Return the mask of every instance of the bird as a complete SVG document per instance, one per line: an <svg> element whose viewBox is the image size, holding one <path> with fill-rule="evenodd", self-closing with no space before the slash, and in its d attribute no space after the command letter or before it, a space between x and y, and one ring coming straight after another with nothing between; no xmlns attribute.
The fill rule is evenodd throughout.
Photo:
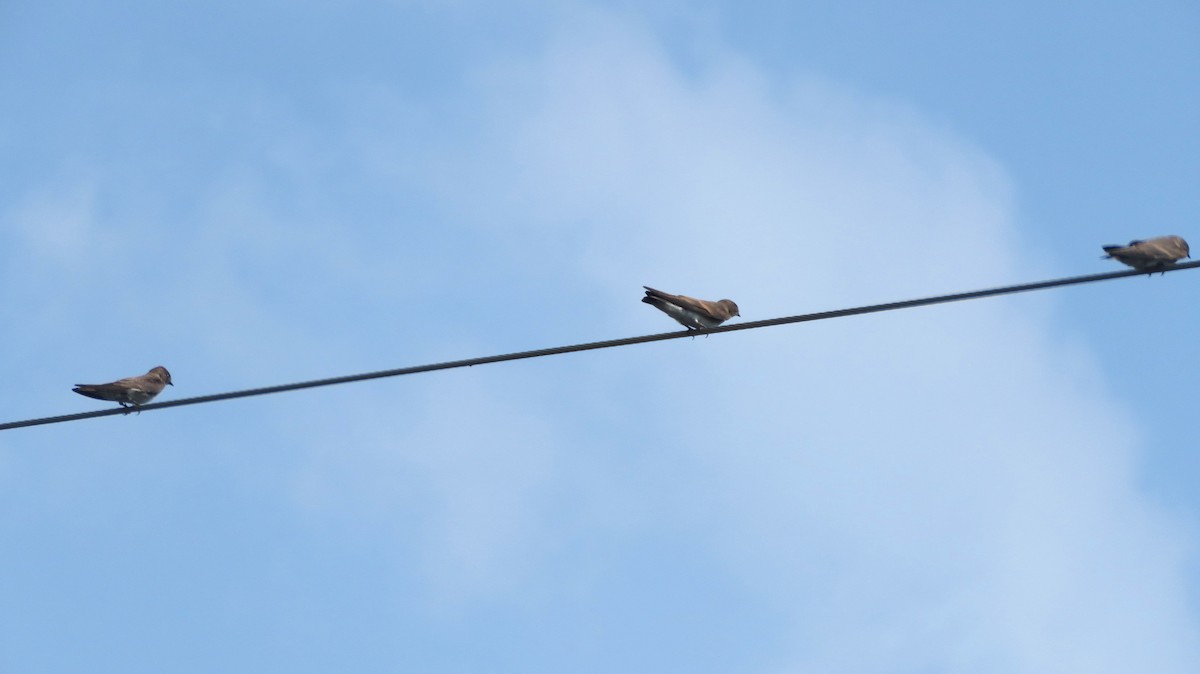
<svg viewBox="0 0 1200 674"><path fill-rule="evenodd" d="M116 402L123 407L132 407L140 413L140 406L150 401L168 385L173 385L170 374L165 367L157 366L144 375L130 377L104 384L78 384L73 388L74 392L91 398Z"/></svg>
<svg viewBox="0 0 1200 674"><path fill-rule="evenodd" d="M1104 259L1115 259L1140 271L1151 273L1164 270L1181 259L1190 257L1189 245L1182 237L1170 235L1143 240L1134 240L1127 246L1110 245L1102 247L1106 254Z"/></svg>
<svg viewBox="0 0 1200 674"><path fill-rule="evenodd" d="M690 330L716 327L732 317L740 315L738 307L732 300L724 299L715 302L697 299L686 296L666 293L644 285L645 295L641 301L657 308Z"/></svg>

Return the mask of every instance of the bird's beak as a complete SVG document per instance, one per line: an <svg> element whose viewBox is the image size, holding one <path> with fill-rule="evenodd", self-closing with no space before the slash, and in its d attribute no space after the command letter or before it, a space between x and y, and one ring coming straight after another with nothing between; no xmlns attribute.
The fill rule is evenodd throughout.
<svg viewBox="0 0 1200 674"><path fill-rule="evenodd" d="M167 384L173 386L173 382L167 382Z"/></svg>

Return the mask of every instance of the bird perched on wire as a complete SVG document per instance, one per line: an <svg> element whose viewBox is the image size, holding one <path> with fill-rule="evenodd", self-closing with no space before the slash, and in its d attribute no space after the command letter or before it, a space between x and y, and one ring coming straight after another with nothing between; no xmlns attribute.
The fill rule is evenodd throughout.
<svg viewBox="0 0 1200 674"><path fill-rule="evenodd" d="M123 407L131 406L140 413L140 406L150 401L168 385L173 385L170 374L165 367L156 366L146 374L122 379L110 383L93 385L79 384L74 387L73 391L82 395L96 399L116 402Z"/></svg>
<svg viewBox="0 0 1200 674"><path fill-rule="evenodd" d="M1143 240L1134 240L1127 246L1102 246L1106 254L1105 259L1112 258L1138 270L1150 273L1163 270L1172 265L1180 259L1190 257L1189 245L1182 237L1170 235Z"/></svg>
<svg viewBox="0 0 1200 674"><path fill-rule="evenodd" d="M666 293L643 285L645 292L642 302L649 304L660 310L690 330L716 327L732 317L740 315L738 307L732 300L724 299L715 302L697 299L685 296Z"/></svg>

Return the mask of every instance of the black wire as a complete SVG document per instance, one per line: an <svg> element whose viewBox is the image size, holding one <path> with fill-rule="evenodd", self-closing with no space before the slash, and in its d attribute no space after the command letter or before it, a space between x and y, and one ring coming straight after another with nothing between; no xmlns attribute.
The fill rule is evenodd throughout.
<svg viewBox="0 0 1200 674"><path fill-rule="evenodd" d="M1122 271L1074 277L903 301L733 324L706 329L671 332L452 361L358 374L153 403L141 406L139 411L147 411L355 382L494 363L704 335L828 319L975 299L1143 275L1143 271L1127 270ZM133 410L119 407L108 409L0 424L0 430L4 430L129 413ZM1200 260L1168 267L1162 273L1200 267Z"/></svg>

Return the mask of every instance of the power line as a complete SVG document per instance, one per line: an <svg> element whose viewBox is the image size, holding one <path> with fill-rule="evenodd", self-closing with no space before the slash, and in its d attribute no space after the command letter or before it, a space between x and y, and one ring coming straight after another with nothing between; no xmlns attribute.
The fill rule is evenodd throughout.
<svg viewBox="0 0 1200 674"><path fill-rule="evenodd" d="M534 358L696 336L753 329L954 302L1142 275L1146 272L1128 270L1099 274L1073 277L902 301L747 322L707 329L663 333L437 363L215 394L147 404L140 407L140 411L147 411L341 384L508 361ZM4 430L130 413L128 408L112 408L101 410L0 424L0 431ZM1163 273L1199 267L1199 260L1168 267Z"/></svg>

